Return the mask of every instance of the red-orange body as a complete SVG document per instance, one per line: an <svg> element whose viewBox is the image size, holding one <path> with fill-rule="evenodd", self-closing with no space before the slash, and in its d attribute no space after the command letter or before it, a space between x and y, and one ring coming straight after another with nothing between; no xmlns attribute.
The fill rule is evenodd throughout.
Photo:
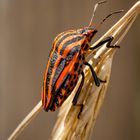
<svg viewBox="0 0 140 140"><path fill-rule="evenodd" d="M89 48L89 44L93 36L96 34L97 30L94 29L90 27L86 27L81 29L75 30L70 30L62 33L58 35L55 39L53 43L53 47L50 53L49 58L44 76L43 86L42 93L42 102L43 108L47 111L49 110L54 111L59 107L60 107L67 97L70 95L77 83L79 75L80 75L83 70L83 65L85 61L85 55Z"/></svg>
<svg viewBox="0 0 140 140"><path fill-rule="evenodd" d="M94 15L98 6L99 5L106 2L107 1L99 1L99 2L95 4L92 16L88 27L86 27L76 30L71 30L64 32L60 33L54 40L52 49L50 53L44 77L42 92L42 105L45 111L52 110L50 111L55 111L56 109L62 105L62 104L66 99L72 92L76 85L78 81L79 75L81 75L81 81L73 99L72 104L75 106L80 106L80 111L78 114L78 118L80 118L80 113L82 112L83 108L83 104L77 102L84 83L85 76L83 70L84 65L88 66L90 69L96 86L100 86L100 83L105 83L106 81L99 78L98 77L95 72L93 67L85 60L85 56L88 50L92 50L96 49L106 43L106 47L109 48L119 48L119 46L115 45L111 45L111 41L112 42L114 38L111 36L109 36L105 38L99 42L93 47L90 47L89 43L90 43L93 37L97 32L97 30L92 27L92 23ZM103 23L107 19L112 15L115 14L120 13L124 10L120 10L109 14L102 20L98 26L98 30Z"/></svg>

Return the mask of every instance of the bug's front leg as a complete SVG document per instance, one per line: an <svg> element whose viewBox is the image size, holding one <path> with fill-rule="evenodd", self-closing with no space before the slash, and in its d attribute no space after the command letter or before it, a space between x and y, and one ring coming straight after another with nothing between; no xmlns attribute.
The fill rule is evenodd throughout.
<svg viewBox="0 0 140 140"><path fill-rule="evenodd" d="M120 48L120 46L116 45L111 45L112 40L113 42L114 37L110 36L106 38L101 41L95 46L90 48L90 50L93 50L101 46L106 43L107 43L107 47L110 48Z"/></svg>
<svg viewBox="0 0 140 140"><path fill-rule="evenodd" d="M101 79L97 77L96 73L93 68L88 62L84 62L85 65L89 66L90 69L92 73L93 79L94 77L95 85L99 87L100 85L100 83L105 83L107 81L101 80Z"/></svg>
<svg viewBox="0 0 140 140"><path fill-rule="evenodd" d="M84 83L84 72L82 72L81 75L82 75L82 79L79 87L73 99L72 104L75 106L80 106L80 110L78 114L78 120L80 117L80 115L83 109L83 104L77 104L78 98L79 96Z"/></svg>

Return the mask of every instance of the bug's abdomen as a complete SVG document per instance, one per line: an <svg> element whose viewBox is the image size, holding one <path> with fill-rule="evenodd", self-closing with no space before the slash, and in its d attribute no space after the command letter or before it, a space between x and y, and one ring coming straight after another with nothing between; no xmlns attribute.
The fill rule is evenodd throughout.
<svg viewBox="0 0 140 140"><path fill-rule="evenodd" d="M53 111L60 106L72 91L76 85L77 81L78 81L78 77L82 70L83 60L80 58L82 58L81 53L81 46L84 41L84 36L80 35L76 35L75 31L67 31L69 32L61 33L63 34L57 36L53 44L53 47L48 60L47 66L44 77L42 95L42 103L43 107L46 111L50 110Z"/></svg>
<svg viewBox="0 0 140 140"><path fill-rule="evenodd" d="M53 111L54 111L62 105L62 104L71 93L76 85L78 80L78 75L77 73L73 74L75 73L69 73L67 74L67 78L66 80L59 90L56 96L55 97L55 98L52 103L51 107L50 105L50 110Z"/></svg>
<svg viewBox="0 0 140 140"><path fill-rule="evenodd" d="M57 84L61 82L59 81L64 82L60 85L62 86L57 90L59 91L55 90L54 93L55 94L56 94L51 106L50 105L50 110L53 111L54 111L59 107L62 105L62 104L70 94L71 94L75 87L78 81L79 76L83 69L83 61L84 63L83 58L85 58L81 55L79 55L77 60L72 64L71 63L72 70L69 72L64 76L62 75L64 74L63 71L57 81L55 86L57 87ZM63 77L63 80L61 80L61 77ZM66 76L66 80L65 78Z"/></svg>

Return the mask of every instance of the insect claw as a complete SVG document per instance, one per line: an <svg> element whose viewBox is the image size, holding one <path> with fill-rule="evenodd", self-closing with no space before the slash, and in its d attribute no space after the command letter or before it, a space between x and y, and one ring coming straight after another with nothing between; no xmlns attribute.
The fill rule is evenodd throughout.
<svg viewBox="0 0 140 140"><path fill-rule="evenodd" d="M104 80L99 79L100 83L106 83L108 81Z"/></svg>
<svg viewBox="0 0 140 140"><path fill-rule="evenodd" d="M116 48L120 49L120 46L116 45L112 46L107 46L107 48Z"/></svg>

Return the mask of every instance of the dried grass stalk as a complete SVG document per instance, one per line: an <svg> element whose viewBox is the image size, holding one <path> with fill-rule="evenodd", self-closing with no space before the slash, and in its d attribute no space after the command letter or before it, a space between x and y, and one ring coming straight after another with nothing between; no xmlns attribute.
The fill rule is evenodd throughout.
<svg viewBox="0 0 140 140"><path fill-rule="evenodd" d="M69 98L65 101L60 110L56 124L52 133L52 140L88 140L94 127L95 123L105 96L109 81L110 77L112 62L116 49L108 49L105 44L104 46L103 46L95 52L91 52L87 57L89 60L90 58L89 63L94 67L97 74L102 80L106 80L107 82L99 87L96 87L94 83L93 84L93 80L90 69L86 66L84 70L85 76L85 80L84 85L80 94L80 96L77 103L84 104L84 107L79 120L77 116L79 112L79 108L72 105L72 101L74 97L76 91L78 87L78 84L77 86ZM118 45L124 37L128 31L134 21L136 17L140 11L140 2L137 2L116 24L103 36L94 44L92 45L93 47L99 42L103 39L108 36L113 36L116 40L115 44L113 45Z"/></svg>
<svg viewBox="0 0 140 140"><path fill-rule="evenodd" d="M96 121L96 119L98 115L105 96L109 81L111 70L111 68L113 57L115 53L116 49L107 49L106 44L99 49L95 52L89 52L87 59L88 59L90 64L94 67L97 74L100 78L107 81L104 85L102 83L100 87L96 87L93 82L93 79L90 71L88 67L85 67L84 71L85 73L85 81L78 102L84 104L84 108L82 113L81 114L80 119L76 119L79 112L79 108L72 105L72 101L81 79L81 77L80 76L79 82L73 92L70 96L64 103L62 106L58 115L58 118L53 131L52 134L52 140L66 140L64 139L71 140L85 140L89 139L91 133ZM100 41L106 37L112 35L116 40L117 41L113 44L119 44L122 40L126 34L139 13L140 11L140 0L113 26L113 27L95 43L91 46L94 46ZM41 109L41 100L30 113L25 118L17 127L7 140L14 140L18 136L40 111Z"/></svg>

